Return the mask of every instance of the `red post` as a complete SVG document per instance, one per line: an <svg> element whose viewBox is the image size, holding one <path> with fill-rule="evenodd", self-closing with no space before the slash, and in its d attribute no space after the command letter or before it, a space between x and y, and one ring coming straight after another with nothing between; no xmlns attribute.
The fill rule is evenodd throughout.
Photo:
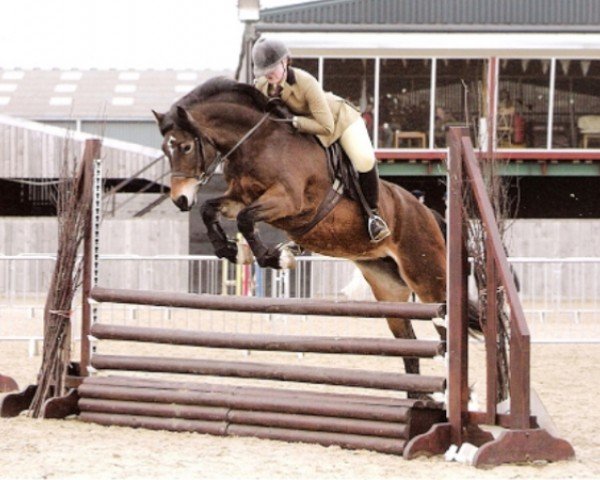
<svg viewBox="0 0 600 480"><path fill-rule="evenodd" d="M515 313L511 311L510 363L510 389L511 395L510 400L511 422L511 428L516 429L526 429L530 428L530 342L529 336L521 336L517 327L517 322Z"/></svg>
<svg viewBox="0 0 600 480"><path fill-rule="evenodd" d="M451 443L459 445L463 442L463 432L468 411L468 370L467 291L467 258L463 216L463 181L461 136L470 134L466 128L453 127L449 129L447 140L449 147L448 169L449 173L448 240L448 273L447 298L449 325L448 332L448 353L449 357L448 388L449 393L448 404L448 417L451 428Z"/></svg>

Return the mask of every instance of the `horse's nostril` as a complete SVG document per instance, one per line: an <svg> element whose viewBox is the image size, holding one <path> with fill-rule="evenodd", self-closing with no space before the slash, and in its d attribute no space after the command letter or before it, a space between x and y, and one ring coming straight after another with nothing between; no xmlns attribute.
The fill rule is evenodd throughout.
<svg viewBox="0 0 600 480"><path fill-rule="evenodd" d="M189 211L189 207L187 197L184 195L182 195L174 202L181 211Z"/></svg>

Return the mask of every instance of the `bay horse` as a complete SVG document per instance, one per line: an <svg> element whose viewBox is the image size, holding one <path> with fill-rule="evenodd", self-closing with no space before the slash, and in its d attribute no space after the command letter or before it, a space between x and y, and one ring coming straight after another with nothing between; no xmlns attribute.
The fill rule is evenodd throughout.
<svg viewBox="0 0 600 480"><path fill-rule="evenodd" d="M358 203L344 196L329 213L307 230L305 225L313 223L321 204L331 191L332 183L326 162L326 153L314 136L298 133L289 123L269 112L269 100L253 86L222 78L214 78L201 85L174 103L166 114L154 113L163 137L162 148L171 164L171 200L183 211L191 210L198 188L210 178L218 163L223 162L223 171L228 187L224 195L206 201L201 207L201 214L217 256L235 262L240 261L236 243L228 239L219 222L219 215L235 220L260 267L282 268L289 264L290 256L284 248L265 246L254 226L258 222L265 222L283 231L300 246L319 254L351 260L359 269L371 288L377 300L406 302L414 291L423 302L444 302L446 298L446 250L443 235L431 211L400 186L381 180L379 209L393 234L378 243L372 243L368 236L364 216ZM386 320L395 338L416 339L410 318L390 318ZM419 373L418 359L406 358L404 362L407 373ZM445 328L436 326L441 337L445 341Z"/></svg>

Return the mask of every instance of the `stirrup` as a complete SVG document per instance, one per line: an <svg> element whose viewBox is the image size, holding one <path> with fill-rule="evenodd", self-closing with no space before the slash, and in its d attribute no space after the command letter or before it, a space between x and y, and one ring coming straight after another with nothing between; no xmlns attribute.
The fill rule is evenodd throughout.
<svg viewBox="0 0 600 480"><path fill-rule="evenodd" d="M375 213L369 216L368 223L368 232L372 243L377 243L381 241L391 235L391 233L385 221L378 215Z"/></svg>

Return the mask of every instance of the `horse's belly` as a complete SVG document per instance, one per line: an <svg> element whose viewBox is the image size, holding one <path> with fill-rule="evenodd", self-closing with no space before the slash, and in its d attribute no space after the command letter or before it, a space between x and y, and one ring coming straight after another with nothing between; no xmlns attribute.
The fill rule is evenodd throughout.
<svg viewBox="0 0 600 480"><path fill-rule="evenodd" d="M322 255L345 258L355 260L379 258L387 255L386 241L376 244L371 243L367 233L366 223L361 214L349 214L341 215L334 211L307 234L295 240L305 248Z"/></svg>

